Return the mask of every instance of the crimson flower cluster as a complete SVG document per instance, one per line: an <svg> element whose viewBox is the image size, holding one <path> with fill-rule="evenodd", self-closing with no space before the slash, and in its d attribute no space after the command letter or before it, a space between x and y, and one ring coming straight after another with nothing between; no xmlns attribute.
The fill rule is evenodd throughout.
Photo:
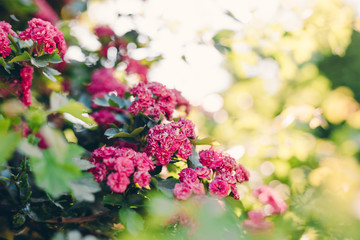
<svg viewBox="0 0 360 240"><path fill-rule="evenodd" d="M183 200L187 200L192 194L192 193L196 194L201 195L205 194L205 190L203 184L198 180L201 179L205 178L209 180L210 180L209 174L210 175L211 174L211 170L207 168L204 168L198 167L194 169L189 168L183 169L179 174L179 179L180 183L175 184L174 193L177 199Z"/></svg>
<svg viewBox="0 0 360 240"><path fill-rule="evenodd" d="M163 124L157 125L149 130L147 138L147 143L145 151L149 156L155 156L157 165L167 165L171 161L171 157L175 154L183 159L187 159L192 153L192 145L189 138L195 138L194 124L189 120L182 117L176 122L171 122L167 124Z"/></svg>
<svg viewBox="0 0 360 240"><path fill-rule="evenodd" d="M211 147L210 149L201 151L199 154L200 158L200 162L205 168L197 168L194 170L186 170L187 172L191 172L192 174L187 174L180 173L180 183L175 188L174 193L177 198L180 199L188 198L191 194L188 193L190 188L194 192L192 186L188 183L195 180L194 176L201 178L206 178L210 180L209 176L212 171L213 173L213 178L209 185L209 190L210 194L220 198L226 197L229 193L230 189L233 194L234 194L234 198L238 200L241 199L236 187L236 183L241 183L249 180L249 173L242 165L237 163L235 159L228 154L221 151L216 151ZM181 174L184 176L182 178Z"/></svg>
<svg viewBox="0 0 360 240"><path fill-rule="evenodd" d="M163 85L159 83L155 82L145 83L141 82L129 91L136 98L128 109L129 112L136 115L140 112L152 117L159 119L162 113L167 119L172 120L172 114L175 108L176 100L175 96L172 91L168 89Z"/></svg>
<svg viewBox="0 0 360 240"><path fill-rule="evenodd" d="M32 40L38 44L39 46L43 45L45 53L51 54L57 48L60 53L65 53L67 47L65 42L63 33L52 25L50 22L38 18L34 18L28 22L29 27L23 31L19 35L20 40Z"/></svg>
<svg viewBox="0 0 360 240"><path fill-rule="evenodd" d="M144 153L137 152L130 148L119 148L102 146L102 147L97 149L92 152L92 156L89 161L96 166L88 170L94 175L94 179L98 182L101 182L107 179L107 184L111 189L113 191L119 193L123 193L127 188L130 183L130 177L132 176L133 182L138 184L142 188L148 186L151 180L151 176L149 171L154 170L154 165L151 159Z"/></svg>
<svg viewBox="0 0 360 240"><path fill-rule="evenodd" d="M113 68L101 68L93 71L91 77L91 81L87 88L88 92L92 95L92 99L100 97L104 97L107 93L115 91L118 96L123 97L125 92L127 91L127 87L124 83L117 80L114 75L116 70ZM91 115L98 124L106 126L109 124L117 122L115 118L115 113L113 108L105 108L95 112ZM93 102L92 107L95 108L99 107Z"/></svg>
<svg viewBox="0 0 360 240"><path fill-rule="evenodd" d="M10 41L8 37L8 33L9 34L13 36L17 36L15 32L12 29L11 25L4 21L0 21L0 53L4 59L5 58L9 55L10 51L11 53Z"/></svg>
<svg viewBox="0 0 360 240"><path fill-rule="evenodd" d="M29 65L25 65L20 71L20 75L22 79L21 83L22 97L22 101L24 105L28 106L31 104L32 100L32 95L30 89L32 82L34 69Z"/></svg>

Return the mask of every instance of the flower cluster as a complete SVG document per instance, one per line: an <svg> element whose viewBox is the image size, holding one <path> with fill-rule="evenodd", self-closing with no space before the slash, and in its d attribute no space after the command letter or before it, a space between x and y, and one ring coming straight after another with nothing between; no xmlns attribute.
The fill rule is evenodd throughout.
<svg viewBox="0 0 360 240"><path fill-rule="evenodd" d="M287 212L288 207L284 200L281 197L275 190L265 185L262 185L254 190L253 193L254 196L257 197L262 204L271 206L270 213L271 214L283 214L286 210Z"/></svg>
<svg viewBox="0 0 360 240"><path fill-rule="evenodd" d="M147 144L145 150L146 153L151 156L155 156L157 165L167 165L171 161L171 157L175 154L183 159L187 159L192 153L192 145L189 138L195 138L194 124L189 120L181 117L177 122L172 122L167 124L163 124L157 125L149 130L147 138Z"/></svg>
<svg viewBox="0 0 360 240"><path fill-rule="evenodd" d="M199 162L206 168L210 168L213 172L213 179L209 185L209 190L210 194L214 195L220 198L226 197L230 189L233 194L235 199L239 199L240 197L236 187L236 183L241 183L249 180L249 173L242 165L237 163L235 159L228 154L224 152L215 150L211 147L210 149L200 151L199 155L200 157Z"/></svg>
<svg viewBox="0 0 360 240"><path fill-rule="evenodd" d="M244 220L243 225L245 228L252 232L256 232L269 230L273 225L273 223L265 220L266 216L263 211L257 210L252 210L247 213L249 219Z"/></svg>
<svg viewBox="0 0 360 240"><path fill-rule="evenodd" d="M126 68L125 71L129 74L135 73L139 75L141 81L146 82L147 82L147 80L148 66L146 65L141 64L139 61L131 58L128 58L128 63Z"/></svg>
<svg viewBox="0 0 360 240"><path fill-rule="evenodd" d="M163 85L159 83L154 82L146 83L141 82L129 91L136 98L135 100L128 109L129 112L136 115L140 112L155 118L159 119L162 113L167 119L172 120L172 114L175 108L176 100L175 96L172 91L168 89Z"/></svg>
<svg viewBox="0 0 360 240"><path fill-rule="evenodd" d="M127 188L130 183L130 178L132 175L133 182L138 184L142 188L148 186L151 180L151 176L149 171L154 170L154 165L150 158L144 153L137 152L130 148L118 148L104 146L93 151L90 162L96 166L88 170L94 175L94 179L98 182L101 182L107 179L107 184L111 189L113 191L119 193L123 193Z"/></svg>
<svg viewBox="0 0 360 240"><path fill-rule="evenodd" d="M15 36L16 36L16 33L12 30L11 25L4 21L0 21L0 53L4 59L5 58L9 55L10 51L11 53L10 41L8 37L8 34Z"/></svg>
<svg viewBox="0 0 360 240"><path fill-rule="evenodd" d="M127 89L126 85L124 83L117 80L114 75L115 73L115 69L113 68L101 68L94 71L93 72L91 76L91 81L87 88L89 93L93 95L93 97L102 97L107 93L111 92L116 91L117 95L121 97L123 96Z"/></svg>
<svg viewBox="0 0 360 240"><path fill-rule="evenodd" d="M29 106L31 103L32 99L32 95L30 89L32 82L34 69L29 65L25 65L20 71L20 75L22 79L21 83L22 97L22 102L25 104L23 105Z"/></svg>
<svg viewBox="0 0 360 240"><path fill-rule="evenodd" d="M32 40L38 44L39 46L43 45L45 53L51 54L57 48L60 53L65 53L67 47L65 42L63 33L52 25L50 22L38 18L34 18L28 22L29 27L23 31L19 35L20 40Z"/></svg>
<svg viewBox="0 0 360 240"><path fill-rule="evenodd" d="M176 184L174 190L174 194L176 198L182 200L186 200L190 197L192 193L196 194L201 195L205 194L205 190L203 184L198 180L203 178L210 179L209 175L211 174L211 170L210 169L197 167L197 168L193 169L189 168L183 169L179 174L179 181L181 182Z"/></svg>

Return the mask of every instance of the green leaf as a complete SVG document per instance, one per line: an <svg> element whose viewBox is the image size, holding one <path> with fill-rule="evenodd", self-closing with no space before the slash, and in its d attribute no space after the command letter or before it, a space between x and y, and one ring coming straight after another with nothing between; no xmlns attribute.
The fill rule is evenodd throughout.
<svg viewBox="0 0 360 240"><path fill-rule="evenodd" d="M4 67L5 68L6 67L6 63L3 57L0 57L0 65Z"/></svg>
<svg viewBox="0 0 360 240"><path fill-rule="evenodd" d="M101 190L99 184L100 183L95 182L92 174L88 174L86 175L80 179L74 180L69 183L70 189L71 187L72 192L77 200L80 201L94 202L95 201L95 197L94 193L95 193Z"/></svg>
<svg viewBox="0 0 360 240"><path fill-rule="evenodd" d="M28 61L32 58L31 57L28 52L25 51L25 52L20 55L16 56L8 62L10 63L22 61Z"/></svg>
<svg viewBox="0 0 360 240"><path fill-rule="evenodd" d="M122 222L126 227L127 231L131 234L135 236L141 231L144 229L144 221L140 215L134 210L129 208L121 208L119 211L119 215L120 219Z"/></svg>
<svg viewBox="0 0 360 240"><path fill-rule="evenodd" d="M96 122L89 116L83 115L90 112L90 109L86 108L83 104L74 100L68 100L65 96L58 93L53 92L51 96L50 97L50 111L52 112L67 113L78 119L79 119L89 126L95 126Z"/></svg>
<svg viewBox="0 0 360 240"><path fill-rule="evenodd" d="M122 195L116 194L107 194L109 195L105 195L103 199L103 203L105 204L114 205L122 205L123 203L124 197Z"/></svg>
<svg viewBox="0 0 360 240"><path fill-rule="evenodd" d="M30 161L31 169L35 176L35 180L38 186L54 197L57 197L70 189L72 180L77 179L81 176L81 171L76 163L72 159L81 155L84 153L84 149L78 145L72 144L68 144L63 137L60 132L46 126L42 128L40 132L42 133L50 147L47 149L42 151L38 148L24 141L21 146L21 150L30 157Z"/></svg>
<svg viewBox="0 0 360 240"><path fill-rule="evenodd" d="M104 134L104 135L108 137L108 139L115 138L115 137L130 138L138 136L143 130L146 127L144 126L145 127L140 127L135 129L130 133L126 132L122 129L111 128L106 130ZM121 131L122 130L124 131Z"/></svg>
<svg viewBox="0 0 360 240"><path fill-rule="evenodd" d="M130 134L125 132L121 132L114 135L112 138L115 137L135 137L139 135L143 130L146 127L144 126L145 127L140 127L133 130Z"/></svg>
<svg viewBox="0 0 360 240"><path fill-rule="evenodd" d="M49 63L48 61L39 59L40 58L35 58L31 57L31 60L30 58L32 65L33 65L38 68L46 67Z"/></svg>
<svg viewBox="0 0 360 240"><path fill-rule="evenodd" d="M1 133L0 134L0 165L9 159L12 155L21 137L19 132L15 132L7 133L3 132Z"/></svg>
<svg viewBox="0 0 360 240"><path fill-rule="evenodd" d="M97 98L93 100L92 100L96 105L105 107L109 107L110 105L108 101L109 100L107 100L104 98Z"/></svg>
<svg viewBox="0 0 360 240"><path fill-rule="evenodd" d="M10 126L11 122L11 120L6 118L2 118L4 119L0 119L0 134L5 134L8 130Z"/></svg>
<svg viewBox="0 0 360 240"><path fill-rule="evenodd" d="M46 77L50 80L54 82L57 82L57 80L52 74L45 70L42 72L45 77Z"/></svg>
<svg viewBox="0 0 360 240"><path fill-rule="evenodd" d="M179 183L179 180L174 178L167 178L169 179L162 180L158 180L157 185L158 189L165 195L171 198L174 197L173 190L175 186L176 183Z"/></svg>
<svg viewBox="0 0 360 240"><path fill-rule="evenodd" d="M188 163L188 164L190 168L202 167L204 166L200 163L199 159L199 155L196 151L195 147L194 146L192 150L193 154L189 156Z"/></svg>
<svg viewBox="0 0 360 240"><path fill-rule="evenodd" d="M216 145L216 139L211 137L205 137L207 138L200 139L196 139L191 141L192 144L197 145Z"/></svg>

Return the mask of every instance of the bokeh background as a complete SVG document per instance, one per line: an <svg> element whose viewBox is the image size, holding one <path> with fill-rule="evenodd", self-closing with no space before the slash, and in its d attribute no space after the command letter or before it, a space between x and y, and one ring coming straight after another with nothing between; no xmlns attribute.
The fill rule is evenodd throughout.
<svg viewBox="0 0 360 240"><path fill-rule="evenodd" d="M251 171L250 183L241 185L241 198L245 210L261 208L261 204L251 193L251 189L264 183L274 188L289 205L289 211L271 219L275 224L273 231L253 238L313 240L311 239L358 239L360 235L360 35L360 0L195 0L90 0L85 1L27 0L1 0L0 16L9 22L13 16L21 20L29 16L36 15L55 23L65 32L69 47L65 60L74 64L91 64L92 56L89 52L97 50L101 45L92 31L96 26L110 26L119 37L127 33L139 43L127 45L130 56L150 66L148 74L148 80L161 82L171 88L177 88L194 106L189 118L196 123L200 137L213 137L223 148ZM80 72L72 75L71 84L75 84L87 75ZM101 64L112 68L111 52L116 50L109 48L108 52L109 60ZM137 75L129 74L126 80L136 82ZM124 68L117 66L119 78L123 77ZM7 19L9 13L14 14Z"/></svg>

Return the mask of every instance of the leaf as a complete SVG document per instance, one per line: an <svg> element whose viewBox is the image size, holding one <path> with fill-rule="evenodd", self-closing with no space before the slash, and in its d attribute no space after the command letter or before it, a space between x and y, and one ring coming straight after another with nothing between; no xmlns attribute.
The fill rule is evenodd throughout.
<svg viewBox="0 0 360 240"><path fill-rule="evenodd" d="M211 137L206 137L202 139L196 139L192 141L192 144L197 145L216 145L216 139Z"/></svg>
<svg viewBox="0 0 360 240"><path fill-rule="evenodd" d="M21 138L20 133L18 132L14 132L8 133L2 132L4 133L0 133L0 165L4 162L8 160L12 155L15 150L15 149Z"/></svg>
<svg viewBox="0 0 360 240"><path fill-rule="evenodd" d="M110 106L108 100L107 100L104 98L98 98L91 100L94 101L92 102L99 106L108 107Z"/></svg>
<svg viewBox="0 0 360 240"><path fill-rule="evenodd" d="M103 199L103 203L105 204L114 205L122 205L123 203L124 197L122 195L116 194L107 194L109 195L105 195Z"/></svg>
<svg viewBox="0 0 360 240"><path fill-rule="evenodd" d="M10 126L11 122L11 120L10 119L2 118L4 119L0 119L0 134L5 134L8 130Z"/></svg>
<svg viewBox="0 0 360 240"><path fill-rule="evenodd" d="M104 135L108 137L109 139L113 137L115 135L120 132L118 128L111 128L107 129L104 133Z"/></svg>
<svg viewBox="0 0 360 240"><path fill-rule="evenodd" d="M69 184L70 188L71 188L72 192L77 200L80 201L94 202L95 201L95 197L93 193L100 191L100 187L98 183L94 181L92 174L88 174L83 177L83 178L71 181Z"/></svg>
<svg viewBox="0 0 360 240"><path fill-rule="evenodd" d="M85 171L90 169L94 167L93 163L92 165L88 160L83 159L80 157L76 157L74 158L73 159L73 160L78 166L82 171Z"/></svg>
<svg viewBox="0 0 360 240"><path fill-rule="evenodd" d="M141 231L144 229L144 221L142 217L134 210L129 208L121 208L119 211L119 215L120 219L122 222L126 227L127 231L131 234L135 236Z"/></svg>
<svg viewBox="0 0 360 240"><path fill-rule="evenodd" d="M66 96L59 93L57 93L54 91L53 91L50 96L50 109L51 111L55 111L61 107L67 104L69 101Z"/></svg>
<svg viewBox="0 0 360 240"><path fill-rule="evenodd" d="M54 76L54 75L56 76L61 74L60 72L55 69L48 67L44 68L44 69L42 73L49 79L54 82L57 82L57 80Z"/></svg>
<svg viewBox="0 0 360 240"><path fill-rule="evenodd" d="M17 22L21 21L13 14L11 14L10 17L11 19Z"/></svg>
<svg viewBox="0 0 360 240"><path fill-rule="evenodd" d="M0 57L0 65L4 67L5 68L6 67L6 63L3 57Z"/></svg>
<svg viewBox="0 0 360 240"><path fill-rule="evenodd" d="M92 125L96 126L96 122L89 116L83 115L84 113L88 113L90 110L83 105L83 104L72 99L68 101L68 103L63 106L62 106L55 111L57 112L64 113L68 113L75 117L76 118L81 120L87 124L91 126Z"/></svg>
<svg viewBox="0 0 360 240"><path fill-rule="evenodd" d="M21 150L30 157L31 170L34 174L37 185L54 197L58 197L63 193L69 190L71 181L77 179L81 176L81 171L77 165L72 159L81 155L84 153L84 149L76 144L68 144L63 137L60 132L46 126L42 128L40 132L42 133L50 147L46 150L42 150L25 142L22 143Z"/></svg>
<svg viewBox="0 0 360 240"><path fill-rule="evenodd" d="M32 56L30 60L32 64L33 65L38 68L46 67L49 63L48 61L39 59L40 58L34 58Z"/></svg>
<svg viewBox="0 0 360 240"><path fill-rule="evenodd" d="M196 151L195 147L194 146L192 150L193 154L189 156L188 163L188 164L190 168L202 167L204 166L200 163L199 159L199 155Z"/></svg>
<svg viewBox="0 0 360 240"><path fill-rule="evenodd" d="M10 63L22 61L27 61L31 59L31 57L28 52L24 51L25 52L20 55L16 56L8 62Z"/></svg>
<svg viewBox="0 0 360 240"><path fill-rule="evenodd" d="M176 183L179 183L179 180L174 178L170 178L163 180L159 180L157 184L158 189L165 195L171 198L174 197L173 190L175 186Z"/></svg>
<svg viewBox="0 0 360 240"><path fill-rule="evenodd" d="M144 126L145 127L140 127L133 130L130 134L125 132L121 132L114 135L112 138L115 137L135 137L139 135L143 130L146 127Z"/></svg>

